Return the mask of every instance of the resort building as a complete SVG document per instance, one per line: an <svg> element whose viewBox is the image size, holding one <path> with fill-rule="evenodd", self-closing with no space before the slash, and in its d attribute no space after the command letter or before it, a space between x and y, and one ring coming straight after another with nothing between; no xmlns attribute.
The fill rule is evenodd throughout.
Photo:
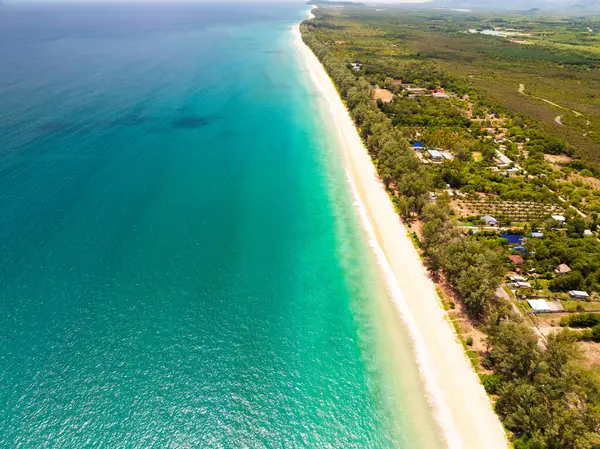
<svg viewBox="0 0 600 449"><path fill-rule="evenodd" d="M424 88L415 88L411 87L406 89L407 93L408 93L409 97L420 97L425 96L429 94L428 90Z"/></svg>
<svg viewBox="0 0 600 449"><path fill-rule="evenodd" d="M447 151L440 150L439 149L440 153L445 160L453 160L454 158L454 157L451 153Z"/></svg>
<svg viewBox="0 0 600 449"><path fill-rule="evenodd" d="M524 263L524 259L519 255L511 255L507 257L513 264L518 265L522 264Z"/></svg>
<svg viewBox="0 0 600 449"><path fill-rule="evenodd" d="M546 313L551 312L551 308L549 304L545 300L541 299L533 299L527 301L530 306L534 312L535 313Z"/></svg>
<svg viewBox="0 0 600 449"><path fill-rule="evenodd" d="M562 224L566 222L566 218L564 216L560 215L552 215L551 218L556 221Z"/></svg>
<svg viewBox="0 0 600 449"><path fill-rule="evenodd" d="M558 265L558 267L553 271L557 274L566 274L572 271L570 267L566 264L562 263L563 264Z"/></svg>
<svg viewBox="0 0 600 449"><path fill-rule="evenodd" d="M487 215L483 216L481 218L488 226L492 226L494 227L498 226L498 221L494 217Z"/></svg>
<svg viewBox="0 0 600 449"><path fill-rule="evenodd" d="M526 288L530 288L532 287L530 283L525 281L518 281L513 284L516 288L522 289Z"/></svg>
<svg viewBox="0 0 600 449"><path fill-rule="evenodd" d="M569 295L572 299L576 299L585 300L589 298L589 294L587 292L583 291L571 290L573 291L569 291Z"/></svg>
<svg viewBox="0 0 600 449"><path fill-rule="evenodd" d="M496 164L500 167L509 166L513 161L501 152L498 150L496 150L495 157L495 159L499 162Z"/></svg>
<svg viewBox="0 0 600 449"><path fill-rule="evenodd" d="M508 244L511 245L521 245L521 244L525 239L523 235L517 234L507 233L505 233L500 236L505 239L506 239Z"/></svg>
<svg viewBox="0 0 600 449"><path fill-rule="evenodd" d="M513 250L517 251L523 255L528 255L526 248L522 245L521 245L514 246Z"/></svg>
<svg viewBox="0 0 600 449"><path fill-rule="evenodd" d="M445 159L444 158L440 151L433 149L429 150L427 150L429 155L429 157L432 161L437 162L441 162Z"/></svg>

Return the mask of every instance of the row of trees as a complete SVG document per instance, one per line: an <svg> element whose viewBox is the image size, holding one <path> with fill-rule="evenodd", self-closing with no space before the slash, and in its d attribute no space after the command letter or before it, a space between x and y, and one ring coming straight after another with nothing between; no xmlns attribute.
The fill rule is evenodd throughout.
<svg viewBox="0 0 600 449"><path fill-rule="evenodd" d="M371 98L371 84L363 78L357 79L343 62L332 55L328 47L317 39L313 33L309 32L311 25L303 24L303 38L322 63L333 80L346 104L363 140L364 140L372 158L376 161L380 175L386 186L397 193L397 203L404 216L408 216L414 212L419 212L427 202L432 187L430 178L420 162L413 152L400 130L396 129L388 116L378 108Z"/></svg>
<svg viewBox="0 0 600 449"><path fill-rule="evenodd" d="M499 252L482 242L475 239L466 238L452 223L449 217L449 209L446 198L442 197L435 203L429 203L422 210L421 218L423 239L422 244L430 269L435 272L442 270L449 281L453 284L463 300L470 314L479 319L499 311L501 304L496 299L495 291L499 286L505 270Z"/></svg>
<svg viewBox="0 0 600 449"><path fill-rule="evenodd" d="M449 215L448 198L440 197L435 204L430 201L430 192L437 183L412 152L401 131L371 99L371 84L363 78L356 78L343 61L333 56L328 45L319 39L319 29L325 25L318 20L302 24L301 31L305 41L321 61L336 85L352 116L385 185L394 195L394 200L401 214L408 218L419 213L423 226L423 239L422 244L429 267L434 272L442 271L457 291L470 313L484 323L488 323L491 349L487 362L495 374L484 379L484 384L490 393L500 395L495 408L505 424L516 435L515 448L520 449L600 449L600 418L597 385L575 360L574 340L566 335L551 338L546 351L541 351L537 345L537 339L531 329L514 317L503 302L496 300L495 292L504 273L501 255L493 245L465 236L453 225ZM394 73L383 73L382 77L394 76Z"/></svg>

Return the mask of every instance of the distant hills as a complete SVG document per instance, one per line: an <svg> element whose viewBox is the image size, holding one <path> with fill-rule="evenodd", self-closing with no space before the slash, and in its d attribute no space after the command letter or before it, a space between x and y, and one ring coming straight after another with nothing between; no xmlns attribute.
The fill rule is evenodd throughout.
<svg viewBox="0 0 600 449"><path fill-rule="evenodd" d="M432 0L422 3L418 0L413 3L409 0L397 0L397 3L409 7L427 8L466 9L477 11L487 10L492 11L511 11L533 15L541 15L549 13L567 13L571 15L600 15L600 0L504 0L500 2L489 2L485 0ZM306 3L313 5L346 6L366 6L361 2L350 1L322 0L311 0ZM385 0L385 3L381 2L381 5L396 3L392 0ZM375 4L380 3L376 0L368 0L367 4Z"/></svg>
<svg viewBox="0 0 600 449"><path fill-rule="evenodd" d="M364 3L348 1L338 1L332 0L334 1L326 0L311 0L307 2L307 4L312 5L320 5L341 6L365 6Z"/></svg>
<svg viewBox="0 0 600 449"><path fill-rule="evenodd" d="M551 12L568 12L572 14L600 14L600 0L504 0L500 2L489 3L481 0L433 0L427 4L431 7L439 7L455 9L490 10L509 10L522 12L532 14L541 14Z"/></svg>

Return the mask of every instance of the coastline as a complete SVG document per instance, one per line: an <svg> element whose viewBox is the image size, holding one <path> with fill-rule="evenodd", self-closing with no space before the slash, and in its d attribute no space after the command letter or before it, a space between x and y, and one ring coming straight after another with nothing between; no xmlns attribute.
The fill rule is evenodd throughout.
<svg viewBox="0 0 600 449"><path fill-rule="evenodd" d="M509 447L503 427L492 409L489 399L470 363L442 307L439 296L388 195L378 177L374 166L336 89L321 63L302 39L299 24L293 28L295 44L311 78L329 105L331 115L336 125L339 143L346 165L346 173L362 223L385 279L390 296L409 331L420 371L434 416L440 427L447 446L452 449L497 449Z"/></svg>

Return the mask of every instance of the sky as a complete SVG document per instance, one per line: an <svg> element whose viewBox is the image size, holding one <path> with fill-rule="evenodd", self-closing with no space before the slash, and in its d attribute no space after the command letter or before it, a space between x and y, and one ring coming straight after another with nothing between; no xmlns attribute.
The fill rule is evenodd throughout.
<svg viewBox="0 0 600 449"><path fill-rule="evenodd" d="M93 3L109 2L114 3L130 3L134 2L139 3L164 3L171 2L168 0L5 0L5 3L46 2L50 3L51 2ZM226 1L232 3L242 2L249 3L255 3L270 2L279 3L283 2L290 3L306 3L308 0L172 0L173 3L178 2L199 2L218 3ZM424 3L432 0L351 0L351 1L368 3L387 4L410 3Z"/></svg>

